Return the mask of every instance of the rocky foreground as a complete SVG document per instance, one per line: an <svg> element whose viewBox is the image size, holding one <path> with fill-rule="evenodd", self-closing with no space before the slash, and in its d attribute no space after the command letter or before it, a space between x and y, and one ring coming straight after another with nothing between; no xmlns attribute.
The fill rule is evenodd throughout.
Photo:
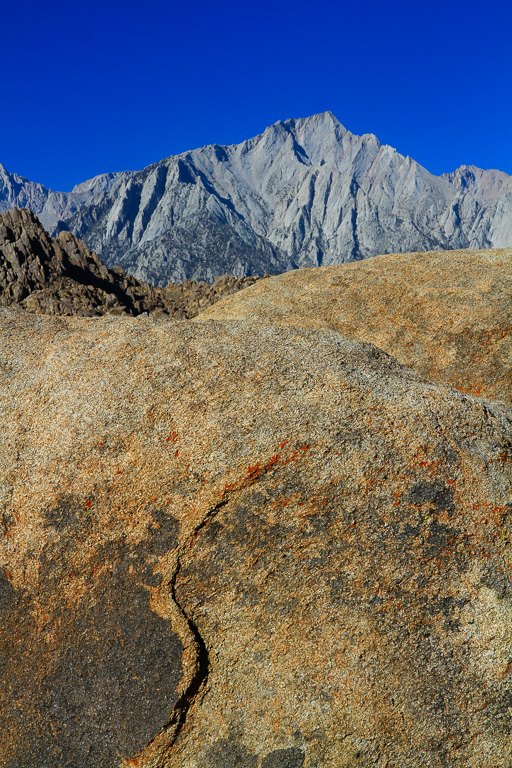
<svg viewBox="0 0 512 768"><path fill-rule="evenodd" d="M346 328L354 321L349 287L359 274L338 272L342 289L329 272L305 271L278 291L290 314L298 309L293 296L303 295L301 321L277 319L273 278L245 291L252 304L245 319L228 319L235 299L226 300L224 320L200 316L193 321L156 322L152 316L87 318L38 316L13 307L0 309L0 767L5 768L389 768L509 768L512 763L512 609L512 412L503 383L511 372L509 349L491 338L493 367L486 368L494 403L422 377L428 322L439 316L438 347L429 348L435 371L447 370L443 353L453 349L472 373L483 364L476 315L451 326L449 318L488 291L478 322L482 333L493 330L511 308L501 281L481 274L483 254L457 282L446 254L435 301L420 271L411 273L406 289L424 297L405 312L407 294L397 287L392 312L390 274L361 273L358 323L367 322L369 339L374 337L378 314L382 341L392 339L398 354L412 355L417 372L375 346L330 328L329 300L334 309L346 295ZM466 326L460 357L459 335Z"/></svg>
<svg viewBox="0 0 512 768"><path fill-rule="evenodd" d="M236 278L231 275L218 276L211 284L189 280L181 284L171 283L163 288L156 288L146 283L141 282L118 266L108 269L84 243L69 232L61 232L57 238L50 237L34 214L27 209L14 209L0 214L0 306L18 305L27 311L54 315L96 317L108 314L137 316L143 313L154 313L158 316L180 319L188 319L227 295L253 284L258 278L254 277Z"/></svg>

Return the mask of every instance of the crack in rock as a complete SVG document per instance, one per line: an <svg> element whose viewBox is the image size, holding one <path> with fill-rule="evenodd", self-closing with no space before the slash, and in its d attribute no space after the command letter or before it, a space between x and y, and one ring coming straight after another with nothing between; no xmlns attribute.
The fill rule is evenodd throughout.
<svg viewBox="0 0 512 768"><path fill-rule="evenodd" d="M179 602L176 592L177 581L182 565L182 558L188 549L191 543L205 526L231 501L236 493L254 485L263 477L269 474L276 466L276 458L272 457L264 466L258 464L250 468L249 476L242 479L235 487L232 485L224 491L224 498L215 505L208 509L200 523L195 528L178 550L175 570L169 582L172 600L188 630L188 634L192 636L196 657L194 671L188 684L176 703L170 718L160 733L166 735L166 746L155 768L165 768L168 750L172 749L184 727L189 712L201 691L205 693L210 667L208 648L197 626Z"/></svg>
<svg viewBox="0 0 512 768"><path fill-rule="evenodd" d="M200 531L229 501L230 497L224 499L216 505L208 510L203 519L193 531L186 541L178 551L176 567L169 583L172 601L178 610L187 627L189 633L192 637L196 653L195 669L188 685L176 703L170 719L164 729L170 736L168 743L168 748L172 748L184 726L188 712L201 689L205 689L209 671L209 656L207 647L196 625L180 603L176 594L176 584L181 568L181 558L193 539L197 536ZM164 765L164 761L160 765Z"/></svg>

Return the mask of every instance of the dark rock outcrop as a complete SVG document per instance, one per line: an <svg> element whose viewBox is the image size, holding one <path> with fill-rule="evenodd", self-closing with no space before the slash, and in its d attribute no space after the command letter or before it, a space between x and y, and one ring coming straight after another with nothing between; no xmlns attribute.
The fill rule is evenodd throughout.
<svg viewBox="0 0 512 768"><path fill-rule="evenodd" d="M31 312L60 315L99 316L106 314L123 314L136 316L147 311L177 319L194 317L198 312L231 293L253 284L258 278L236 278L231 275L218 276L212 284L190 280L182 284L170 284L164 288L155 288L138 280L118 266L108 269L86 245L69 232L61 232L57 238L49 237L36 217L29 209L14 210L0 214L0 306L16 304Z"/></svg>
<svg viewBox="0 0 512 768"><path fill-rule="evenodd" d="M10 307L0 310L0 765L4 768L235 768L418 768L509 768L512 762L511 628L512 624L512 410L429 382L372 345L345 339L337 332L226 321L155 323L148 317L87 319L37 316Z"/></svg>

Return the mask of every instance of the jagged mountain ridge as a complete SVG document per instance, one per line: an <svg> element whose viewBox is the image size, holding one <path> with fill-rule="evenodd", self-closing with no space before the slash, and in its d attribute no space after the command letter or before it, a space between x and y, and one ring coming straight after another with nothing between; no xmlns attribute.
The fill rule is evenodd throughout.
<svg viewBox="0 0 512 768"><path fill-rule="evenodd" d="M191 278L212 280L215 275L228 272L238 275L282 272L297 267L331 265L365 258L381 253L443 249L505 247L512 244L512 178L503 172L466 166L436 177L409 157L404 157L369 133L359 137L347 131L330 112L310 117L276 122L260 135L234 146L212 145L167 158L140 171L105 174L75 187L71 193L52 192L0 170L0 208L21 204L31 207L50 231L69 229L88 244L108 266L118 263L140 279L159 284Z"/></svg>

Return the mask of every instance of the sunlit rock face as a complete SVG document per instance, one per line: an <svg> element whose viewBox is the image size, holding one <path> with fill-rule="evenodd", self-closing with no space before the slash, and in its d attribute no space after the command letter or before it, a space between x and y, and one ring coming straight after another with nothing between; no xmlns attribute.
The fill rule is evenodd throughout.
<svg viewBox="0 0 512 768"><path fill-rule="evenodd" d="M248 290L232 296L203 312L199 319L232 320L249 320L264 325L333 330L345 337L373 343L429 380L454 387L466 393L512 403L512 248L480 251L466 250L386 255L360 262L324 268L297 270L257 283Z"/></svg>
<svg viewBox="0 0 512 768"><path fill-rule="evenodd" d="M0 310L0 765L10 768L156 768L334 768L359 766L508 768L511 764L511 479L512 413L507 405L476 398L427 380L373 345L347 338L329 328L280 327L257 319L156 322L150 317L92 319L38 316L10 308Z"/></svg>
<svg viewBox="0 0 512 768"><path fill-rule="evenodd" d="M297 267L332 265L385 253L444 249L506 247L512 245L512 179L506 173L463 166L453 173L435 176L410 158L381 143L371 133L359 137L347 131L329 111L309 118L277 122L260 135L235 146L212 145L170 157L140 171L103 175L75 187L71 193L52 192L6 172L0 165L0 207L27 206L39 215L42 223L52 231L69 228L99 254L108 266L118 263L140 279L159 284L191 278L212 280L216 274L275 274Z"/></svg>

